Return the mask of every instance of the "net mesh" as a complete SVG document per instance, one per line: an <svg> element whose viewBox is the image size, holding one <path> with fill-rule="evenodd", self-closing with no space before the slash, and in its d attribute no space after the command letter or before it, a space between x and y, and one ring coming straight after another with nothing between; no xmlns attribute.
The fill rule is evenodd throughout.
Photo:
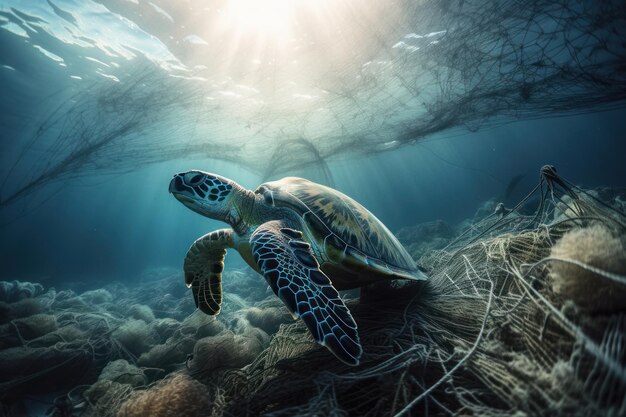
<svg viewBox="0 0 626 417"><path fill-rule="evenodd" d="M264 287L246 303L235 295L225 303L228 326L196 312L188 294L178 291L180 279L169 276L151 285L155 293L113 288L88 291L77 297L72 291L48 292L9 305L15 312L29 310L1 327L3 345L15 347L2 350L3 381L0 387L3 402L23 392L68 389L70 393L55 400L56 411L83 405L85 415L165 415L172 410L185 410L190 401L194 403L193 415L344 416L466 415L497 416L539 415L586 416L623 415L626 411L626 223L624 194L610 189L585 190L567 181L550 166L543 167L538 185L513 208L497 204L492 214L475 216L444 248L425 252L418 261L428 270L428 282L397 281L367 289L366 298L345 300L357 323L364 352L360 366L351 368L334 358L327 349L316 344L300 320L283 322L271 339L245 319L253 309L256 315L281 305L274 295L267 299ZM159 355L161 347L180 347L180 353ZM144 297L165 318L155 319ZM233 288L227 294L246 284L230 276ZM25 296L38 294L33 285L23 290ZM167 401L153 401L168 391ZM39 302L39 310L22 304Z"/></svg>
<svg viewBox="0 0 626 417"><path fill-rule="evenodd" d="M474 224L444 249L426 254L421 260L430 272L429 286L411 285L379 291L379 299L350 307L357 321L365 351L362 365L354 370L334 361L326 351L315 346L301 323L282 325L268 349L252 364L242 370L230 373L221 383L229 400L226 411L235 415L270 415L274 416L311 415L492 415L622 415L626 410L626 393L624 296L625 270L612 271L594 261L596 266L572 259L551 257L552 249L566 233L600 225L608 235L620 237L623 252L625 231L623 215L588 192L565 181L550 167L545 167L541 182L528 197L539 196L537 210L525 215L518 210L500 210ZM577 302L592 296L588 291L566 300L554 291L554 264L564 262L575 264L574 279L587 279L580 271L591 272L594 292L616 284L609 298L599 298L582 308ZM601 311L611 298L621 300L609 311Z"/></svg>
<svg viewBox="0 0 626 417"><path fill-rule="evenodd" d="M236 162L267 177L297 170L304 166L319 167L329 181L330 173L325 165L329 158L358 153L374 153L393 149L454 128L475 130L482 126L518 119L600 110L623 105L626 88L625 67L626 12L621 1L575 1L451 0L436 2L397 0L390 2L337 2L333 17L315 25L307 16L290 54L260 56L261 63L248 67L242 63L248 55L245 50L235 57L224 48L211 49L212 65L167 71L148 62L124 66L116 75L120 81L102 80L61 92L44 101L50 109L21 149L6 164L0 207L5 207L59 180L101 172L128 170L144 164L183 157L213 158ZM221 45L220 39L208 39L209 44Z"/></svg>

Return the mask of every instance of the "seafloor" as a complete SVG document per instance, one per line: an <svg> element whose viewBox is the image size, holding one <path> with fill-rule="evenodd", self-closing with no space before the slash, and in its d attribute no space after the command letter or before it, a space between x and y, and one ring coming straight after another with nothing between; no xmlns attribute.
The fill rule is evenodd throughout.
<svg viewBox="0 0 626 417"><path fill-rule="evenodd" d="M368 292L368 299L359 301L358 291L344 294L358 325L364 350L363 362L357 368L344 365L312 339L301 322L293 319L262 278L250 270L226 270L223 278L224 298L222 312L216 319L197 311L179 270L149 270L132 284L115 282L98 289L46 288L36 282L0 282L0 369L1 415L99 416L406 415L626 415L626 190L603 189L583 190L546 171L540 184L515 207L499 206L495 200L485 202L470 218L454 226L440 220L397 230L397 236L430 276L428 283L394 282Z"/></svg>

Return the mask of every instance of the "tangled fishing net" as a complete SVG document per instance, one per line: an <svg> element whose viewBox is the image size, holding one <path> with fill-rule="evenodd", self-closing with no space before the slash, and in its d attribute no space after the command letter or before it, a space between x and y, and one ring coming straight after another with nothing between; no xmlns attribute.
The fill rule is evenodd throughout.
<svg viewBox="0 0 626 417"><path fill-rule="evenodd" d="M93 174L129 170L150 163L179 158L211 158L234 161L266 177L297 172L302 166L317 167L327 183L333 180L325 162L340 155L380 152L416 142L433 134L455 128L475 130L483 126L523 118L547 117L568 112L587 112L622 106L626 97L626 11L622 1L562 0L462 0L430 1L396 0L387 3L336 1L331 12L320 21L302 11L300 30L284 55L268 49L253 63L255 42L242 42L237 51L225 48L221 37L208 38L194 58L205 65L185 66L182 62L168 71L140 57L115 73L119 83L99 76L44 100L42 120L12 159L3 162L0 208L7 207L58 181ZM6 14L35 40L41 36L32 27L39 27L7 9ZM206 22L214 22L220 2L213 8L193 10ZM164 1L158 3L175 16L182 10L180 3ZM171 38L161 36L166 45ZM131 16L139 20L141 12Z"/></svg>
<svg viewBox="0 0 626 417"><path fill-rule="evenodd" d="M120 411L126 399L133 398L134 404L156 403L149 394L140 397L141 392L158 385L165 394L179 398L178 403L163 403L150 411L154 415L165 415L184 406L182 398L189 394L196 399L207 389L188 374L201 379L202 375L242 367L253 361L270 341L266 332L246 321L244 310L266 295L264 283L240 272L226 273L228 293L239 287L247 289L247 297L226 294L225 301L230 307L224 309L219 321L196 310L192 300L188 295L180 272L154 270L133 289L117 283L78 294L71 290L44 289L40 284L17 281L0 283L4 290L0 296L0 416L21 415L18 410L28 401L50 406L49 416L68 416L72 413L97 416L142 415L140 408L135 415L128 407ZM51 394L58 395L53 404L48 403ZM186 374L175 378L183 369ZM208 407L198 405L198 410Z"/></svg>
<svg viewBox="0 0 626 417"><path fill-rule="evenodd" d="M313 340L301 321L293 321L274 296L268 296L262 281L238 272L225 277L225 307L219 321L198 312L173 275L158 281L150 295L117 285L76 295L71 292L11 291L24 295L2 306L2 334L0 398L4 405L17 396L42 391L51 383L70 392L57 400L55 410L80 406L86 416L123 416L186 410L189 415L288 416L468 415L495 416L546 415L617 416L626 413L626 201L624 191L607 189L585 190L560 177L552 166L545 166L537 186L513 208L493 203L491 215L481 209L472 221L462 223L454 232L438 222L405 229L398 234L431 277L426 283L400 281L368 291L368 299L345 298L358 324L364 351L361 365L355 368L344 365ZM428 250L411 239L422 240L425 230L434 237ZM242 287L244 296L231 294Z"/></svg>
<svg viewBox="0 0 626 417"><path fill-rule="evenodd" d="M365 354L360 368L347 368L331 358L325 350L316 347L301 323L282 325L269 347L255 362L242 370L228 374L221 385L228 400L226 412L235 415L354 415L365 416L392 415L623 415L626 410L626 318L626 251L626 218L623 213L623 196L609 195L607 204L593 191L584 191L558 176L552 167L544 167L541 182L516 208L497 207L494 213L472 224L443 249L429 252L420 259L431 275L429 286L409 285L380 292L379 299L363 304L352 303L351 308L359 326Z"/></svg>

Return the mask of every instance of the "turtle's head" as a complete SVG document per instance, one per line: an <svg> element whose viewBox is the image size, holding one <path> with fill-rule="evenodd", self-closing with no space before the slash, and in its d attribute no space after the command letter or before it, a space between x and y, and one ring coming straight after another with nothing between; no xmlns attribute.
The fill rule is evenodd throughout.
<svg viewBox="0 0 626 417"><path fill-rule="evenodd" d="M173 194L175 198L192 210L207 217L231 223L241 221L238 217L236 207L234 207L235 195L243 188L233 181L221 176L197 170L192 170L187 172L175 174L169 185L169 192Z"/></svg>

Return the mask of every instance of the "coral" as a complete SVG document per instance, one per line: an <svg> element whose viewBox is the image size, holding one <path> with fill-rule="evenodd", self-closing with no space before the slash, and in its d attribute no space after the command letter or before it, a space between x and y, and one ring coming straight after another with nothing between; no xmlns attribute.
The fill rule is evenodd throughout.
<svg viewBox="0 0 626 417"><path fill-rule="evenodd" d="M119 327L113 332L112 337L118 341L125 349L134 354L138 355L149 350L152 340L149 326L144 321L140 320L131 319Z"/></svg>
<svg viewBox="0 0 626 417"><path fill-rule="evenodd" d="M626 310L626 286L608 278L588 267L596 268L606 272L626 276L626 245L623 237L615 236L611 231L601 224L597 224L589 227L574 229L565 234L553 247L551 253L551 258L556 259L551 262L551 282L554 292L565 299L573 300L580 307L590 312L609 312Z"/></svg>
<svg viewBox="0 0 626 417"><path fill-rule="evenodd" d="M98 377L98 381L107 380L130 385L134 387L145 385L146 379L142 371L136 366L129 364L129 362L123 359L118 359L107 364Z"/></svg>
<svg viewBox="0 0 626 417"><path fill-rule="evenodd" d="M137 391L130 398L124 402L117 413L117 417L142 417L146 416L159 417L185 416L190 417L204 417L210 415L212 406L209 392L206 386L184 374L177 374L172 377L165 379L154 386L144 391Z"/></svg>
<svg viewBox="0 0 626 417"><path fill-rule="evenodd" d="M152 310L149 306L140 304L132 305L128 311L128 316L135 319L142 320L147 323L150 323L155 320L155 316Z"/></svg>

